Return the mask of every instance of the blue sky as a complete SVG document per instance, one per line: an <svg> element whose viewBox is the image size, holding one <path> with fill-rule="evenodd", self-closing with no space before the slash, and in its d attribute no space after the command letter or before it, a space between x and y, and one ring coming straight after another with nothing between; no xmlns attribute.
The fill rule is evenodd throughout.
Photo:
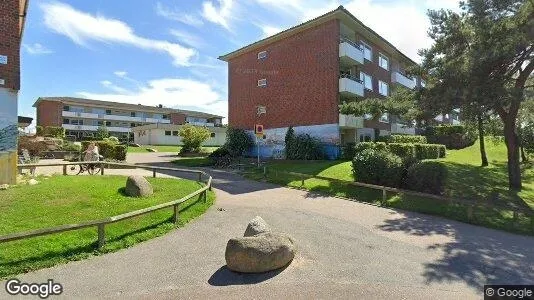
<svg viewBox="0 0 534 300"><path fill-rule="evenodd" d="M91 1L42 1L31 1L22 44L21 89L19 96L19 115L35 117L35 109L30 107L39 96L70 96L148 105L162 104L168 107L198 110L227 116L227 64L219 61L217 57L343 5L364 23L389 40L408 56L418 61L417 50L431 45L426 33L428 26L426 10L441 8L456 9L456 0L350 0L346 1L314 0L178 0L146 1L142 0L116 1L95 0Z"/></svg>

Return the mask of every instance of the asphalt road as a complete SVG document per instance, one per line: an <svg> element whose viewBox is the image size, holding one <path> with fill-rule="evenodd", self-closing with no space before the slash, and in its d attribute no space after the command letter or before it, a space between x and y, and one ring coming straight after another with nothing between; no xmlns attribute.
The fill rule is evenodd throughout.
<svg viewBox="0 0 534 300"><path fill-rule="evenodd" d="M217 198L216 204L205 214L185 227L171 232L166 235L117 252L18 276L23 282L46 282L50 277L64 286L63 298L191 298L278 299L282 298L303 299L317 298L414 299L481 299L484 284L534 284L534 238L489 229L422 214L393 210L331 197L324 197L293 189L282 188L271 184L249 181L228 172L212 171ZM259 214L276 230L286 232L293 236L299 247L296 259L284 270L261 275L239 275L225 269L224 250L228 238L242 235L248 221ZM171 158L165 153L129 155L130 160L162 165ZM0 298L6 298L7 294L1 289Z"/></svg>

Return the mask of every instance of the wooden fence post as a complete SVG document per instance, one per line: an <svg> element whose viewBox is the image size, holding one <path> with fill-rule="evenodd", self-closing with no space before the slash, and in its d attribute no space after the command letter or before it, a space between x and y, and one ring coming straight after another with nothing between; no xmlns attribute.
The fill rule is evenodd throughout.
<svg viewBox="0 0 534 300"><path fill-rule="evenodd" d="M473 205L469 205L467 209L467 213L468 221L471 222L473 221L474 215L473 216L474 212L474 207Z"/></svg>
<svg viewBox="0 0 534 300"><path fill-rule="evenodd" d="M384 206L387 202L387 191L384 189L382 189L382 203Z"/></svg>
<svg viewBox="0 0 534 300"><path fill-rule="evenodd" d="M63 165L63 175L67 175L67 165Z"/></svg>
<svg viewBox="0 0 534 300"><path fill-rule="evenodd" d="M173 206L173 212L174 210L173 217L172 219L174 224L177 225L179 220L179 211L178 204L177 204Z"/></svg>
<svg viewBox="0 0 534 300"><path fill-rule="evenodd" d="M103 224L98 224L98 248L99 250L104 246L105 242L105 224L101 223Z"/></svg>
<svg viewBox="0 0 534 300"><path fill-rule="evenodd" d="M105 164L101 164L101 175L104 175Z"/></svg>
<svg viewBox="0 0 534 300"><path fill-rule="evenodd" d="M204 204L205 203L207 203L207 192L205 189L203 193L202 194Z"/></svg>
<svg viewBox="0 0 534 300"><path fill-rule="evenodd" d="M202 173L198 173L199 177L198 175L198 181L201 182L202 180Z"/></svg>
<svg viewBox="0 0 534 300"><path fill-rule="evenodd" d="M519 216L517 211L513 211L513 228L516 228L517 225L519 220Z"/></svg>
<svg viewBox="0 0 534 300"><path fill-rule="evenodd" d="M156 171L157 170L153 169L153 178L156 178Z"/></svg>
<svg viewBox="0 0 534 300"><path fill-rule="evenodd" d="M304 185L305 178L306 177L302 176L301 181L301 187L305 186Z"/></svg>

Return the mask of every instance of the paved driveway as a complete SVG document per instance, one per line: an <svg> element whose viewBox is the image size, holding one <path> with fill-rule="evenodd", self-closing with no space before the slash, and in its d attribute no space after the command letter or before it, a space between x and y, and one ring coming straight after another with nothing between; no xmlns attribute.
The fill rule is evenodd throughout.
<svg viewBox="0 0 534 300"><path fill-rule="evenodd" d="M416 213L398 211L330 197L324 197L297 190L246 180L237 175L225 172L213 171L217 202L208 212L185 227L163 236L117 252L23 275L18 278L27 282L45 282L49 277L64 285L64 297L73 298L241 298L411 298L482 298L482 286L488 283L525 284L534 282L534 238L516 235ZM291 265L282 271L261 275L241 275L230 272L224 266L224 251L227 239L242 235L248 221L257 215L262 216L273 228L291 234L298 243L298 255ZM160 153L129 156L135 161L163 165L170 157Z"/></svg>

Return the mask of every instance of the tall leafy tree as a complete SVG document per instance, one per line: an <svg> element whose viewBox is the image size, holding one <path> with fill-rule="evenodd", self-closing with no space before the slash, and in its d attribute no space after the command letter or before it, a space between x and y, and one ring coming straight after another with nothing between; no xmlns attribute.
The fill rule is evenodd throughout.
<svg viewBox="0 0 534 300"><path fill-rule="evenodd" d="M429 12L431 24L429 35L435 42L432 47L422 52L424 59L423 67L429 73L431 81L431 94L442 96L441 106L476 108L482 113L495 112L501 119L504 126L504 133L508 156L509 187L518 191L522 186L519 159L520 142L517 132L517 123L519 110L524 99L527 80L534 70L534 0L469 0L461 3L461 14L443 10Z"/></svg>

